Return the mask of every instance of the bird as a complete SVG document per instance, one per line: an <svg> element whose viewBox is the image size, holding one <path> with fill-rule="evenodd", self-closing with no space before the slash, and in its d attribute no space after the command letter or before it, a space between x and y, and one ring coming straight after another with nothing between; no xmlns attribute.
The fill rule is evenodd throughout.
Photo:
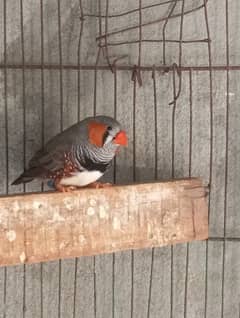
<svg viewBox="0 0 240 318"><path fill-rule="evenodd" d="M35 179L46 180L52 183L55 189L62 192L70 192L79 188L89 186L99 188L105 185L97 182L105 173L109 168L113 159L121 146L127 146L128 140L126 132L122 130L119 122L111 117L101 115L101 116L88 117L66 129L48 141L42 149L38 150L29 162L28 167L16 180L12 182L12 185L24 184L30 182Z"/></svg>

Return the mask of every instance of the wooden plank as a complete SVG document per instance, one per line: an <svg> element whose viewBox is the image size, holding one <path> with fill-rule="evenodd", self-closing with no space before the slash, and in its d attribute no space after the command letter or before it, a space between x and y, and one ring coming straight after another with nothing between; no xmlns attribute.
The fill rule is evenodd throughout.
<svg viewBox="0 0 240 318"><path fill-rule="evenodd" d="M155 318L169 316L170 318L170 308L171 288L170 290L171 282L171 249L168 247L164 247L162 248L158 248L154 249L154 257L153 268L152 281L151 294L149 308L150 315L148 316Z"/></svg>
<svg viewBox="0 0 240 318"><path fill-rule="evenodd" d="M207 299L206 316L207 318L216 317L221 317L222 301L222 285L223 273L222 269L223 269L222 263L223 257L223 242L218 242L208 241L208 259L209 259L208 263L207 284ZM228 317L230 316L225 316Z"/></svg>
<svg viewBox="0 0 240 318"><path fill-rule="evenodd" d="M41 264L32 264L25 267L25 282L26 286L25 307L25 316L23 317L30 318L32 317L41 318L41 309L42 311L41 304Z"/></svg>
<svg viewBox="0 0 240 318"><path fill-rule="evenodd" d="M133 317L140 318L147 317L148 308L149 290L151 270L152 249L148 249L144 250L134 251L133 256L133 265L132 298L133 296L132 303L132 307Z"/></svg>
<svg viewBox="0 0 240 318"><path fill-rule="evenodd" d="M75 275L75 259L66 259L68 260L63 260L61 263L61 280L59 288L60 288L60 317L68 318L73 317L74 305L74 291L75 285L74 287Z"/></svg>
<svg viewBox="0 0 240 318"><path fill-rule="evenodd" d="M93 257L82 257L77 260L77 269L75 287L75 302L74 307L75 317L94 317L94 312L95 308L94 306L95 302L94 287L94 266Z"/></svg>
<svg viewBox="0 0 240 318"><path fill-rule="evenodd" d="M59 265L59 261L54 261L56 262L52 262L44 263L42 267L42 317L45 318L51 317L54 318L58 318L60 313L59 292L59 271L60 267Z"/></svg>
<svg viewBox="0 0 240 318"><path fill-rule="evenodd" d="M168 105L170 101L172 101L173 94L172 91L172 77L168 74L163 75L163 74L156 73L156 85L158 108L157 116L158 126L158 161L158 175L160 180L165 180L171 178L172 162L172 144L171 140L172 130L172 126L171 122L172 118L172 108Z"/></svg>
<svg viewBox="0 0 240 318"><path fill-rule="evenodd" d="M142 79L144 83L144 87L140 87L137 83L136 96L136 114L135 133L136 141L135 139L136 149L136 181L140 182L144 182L154 180L155 151L155 135L154 106L153 83L152 77L150 71L146 73L142 73Z"/></svg>
<svg viewBox="0 0 240 318"><path fill-rule="evenodd" d="M213 101L214 105L213 118L213 154L212 177L211 187L210 206L210 226L209 230L212 236L223 236L224 218L225 175L225 168L226 138L226 72L213 72ZM205 100L206 105L209 100Z"/></svg>
<svg viewBox="0 0 240 318"><path fill-rule="evenodd" d="M40 71L34 71L26 70L25 73L25 102L26 124L25 128L26 134L25 138L26 140L26 164L31 159L38 149L39 150L42 146L42 121L41 96L41 76ZM26 184L26 191L29 192L41 191L41 183L35 180L36 181ZM12 189L16 188L11 186L11 190ZM21 170L18 171L21 173Z"/></svg>
<svg viewBox="0 0 240 318"><path fill-rule="evenodd" d="M15 266L7 268L6 279L6 292L5 317L7 318L16 317L20 318L24 317L24 298L23 300L24 291L23 293L24 287L24 271L23 266Z"/></svg>
<svg viewBox="0 0 240 318"><path fill-rule="evenodd" d="M172 295L173 293L172 307L173 317L176 318L184 317L184 310L185 292L186 274L187 268L186 270L187 260L187 248L186 244L180 244L173 247L173 257L172 286ZM169 286L170 288L170 283Z"/></svg>
<svg viewBox="0 0 240 318"><path fill-rule="evenodd" d="M195 242L189 245L189 259L188 276L187 287L186 310L186 317L193 317L200 318L204 317L205 305L205 274L206 252L206 242Z"/></svg>
<svg viewBox="0 0 240 318"><path fill-rule="evenodd" d="M228 155L228 167L227 186L226 209L226 235L230 236L239 237L240 233L240 216L239 212L240 200L240 168L239 164L240 156L240 123L239 104L238 100L239 94L239 87L238 83L240 78L240 72L234 72L230 74L230 94L231 92L229 103L229 128Z"/></svg>
<svg viewBox="0 0 240 318"><path fill-rule="evenodd" d="M240 264L240 246L239 242L226 242L225 266L224 284L223 295L224 296L222 300L223 304L223 317L236 318L240 317L240 270L239 272Z"/></svg>
<svg viewBox="0 0 240 318"><path fill-rule="evenodd" d="M131 287L132 281L131 262L131 258L132 252L130 251L121 252L115 253L114 264L114 293L113 297L114 311L114 317L119 318L123 317L130 318L131 316Z"/></svg>
<svg viewBox="0 0 240 318"><path fill-rule="evenodd" d="M105 255L99 255L95 257L96 289L95 288L96 294L95 306L96 310L96 317L101 318L107 317L111 317L113 310L112 294L113 292L112 288L113 284L113 257L110 253Z"/></svg>
<svg viewBox="0 0 240 318"><path fill-rule="evenodd" d="M0 202L1 212L0 252L1 258L1 265L8 264L29 263L83 255L92 255L127 249L133 249L160 246L197 239L204 239L208 237L207 214L207 208L205 198L205 189L199 179L187 179L168 182L121 186L117 186L106 189L83 189L74 193L45 193L2 197Z"/></svg>
<svg viewBox="0 0 240 318"><path fill-rule="evenodd" d="M0 170L1 177L0 184L0 193L3 194L7 193L7 180L6 182L7 176L7 158L6 154L7 150L7 136L5 116L6 115L5 106L6 101L5 96L5 90L4 85L0 85L0 101L1 105L0 112L0 163L1 161ZM0 80L3 84L5 79L4 72L0 71Z"/></svg>
<svg viewBox="0 0 240 318"><path fill-rule="evenodd" d="M236 0L233 0L228 2L228 13L229 33L229 59L230 65L239 65L240 53L239 55L240 49L240 44L238 40L237 39L239 38L240 34L240 21L239 17L240 7L240 2Z"/></svg>
<svg viewBox="0 0 240 318"><path fill-rule="evenodd" d="M5 268L3 267L1 268L0 269L0 317L3 318L5 315L6 306L5 305L5 294L4 296L5 290Z"/></svg>

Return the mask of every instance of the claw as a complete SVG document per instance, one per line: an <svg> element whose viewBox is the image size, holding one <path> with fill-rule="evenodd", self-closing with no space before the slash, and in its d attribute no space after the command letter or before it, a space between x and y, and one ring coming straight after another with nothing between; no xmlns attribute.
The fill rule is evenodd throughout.
<svg viewBox="0 0 240 318"><path fill-rule="evenodd" d="M55 189L60 192L65 192L63 193L70 192L70 193L73 192L75 190L79 189L78 188L74 186L65 186L60 184L60 180L58 179L57 178L54 182Z"/></svg>
<svg viewBox="0 0 240 318"><path fill-rule="evenodd" d="M89 184L87 187L98 189L101 188L106 188L112 186L112 184L110 183L92 182L94 183Z"/></svg>

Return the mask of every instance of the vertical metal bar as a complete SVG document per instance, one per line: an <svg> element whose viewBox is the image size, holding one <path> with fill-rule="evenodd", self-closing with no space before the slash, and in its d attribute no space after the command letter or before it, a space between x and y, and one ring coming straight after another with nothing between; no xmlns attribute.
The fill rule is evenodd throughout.
<svg viewBox="0 0 240 318"><path fill-rule="evenodd" d="M226 241L227 219L227 206L228 200L227 202L228 196L228 165L229 135L229 105L230 107L229 98L229 90L230 86L229 71L230 58L229 53L229 27L228 4L228 0L225 1L226 21L225 19L226 27L226 65L227 63L226 80L227 91L226 98L226 131L225 133L226 137L225 160L225 176L224 199L224 226L223 230L224 234L223 248L222 271L222 298L221 317L223 318L224 316L224 300L225 278L225 270L226 248ZM240 316L240 311L239 314Z"/></svg>
<svg viewBox="0 0 240 318"><path fill-rule="evenodd" d="M43 0L40 0L40 26L41 32L40 30L41 36L41 116L42 120L41 131L41 145L43 149L44 145L44 142L45 138L44 133L45 135L45 108L44 103L45 105L44 80L44 32L43 11ZM41 262L40 267L40 286L41 292L40 290L41 295L40 304L40 310L41 318L43 318L43 265ZM44 189L43 182L41 186L41 191L45 190Z"/></svg>
<svg viewBox="0 0 240 318"><path fill-rule="evenodd" d="M4 0L4 9L3 7L4 13L4 31L3 29L4 35L4 66L5 64L4 73L4 98L5 118L5 141L6 149L5 153L6 177L6 186L5 184L6 190L6 194L8 194L9 173L9 162L8 143L8 108L7 89L7 67L6 69L7 61L7 25L6 27L7 21L7 16L6 18L7 11L7 7L6 0Z"/></svg>
<svg viewBox="0 0 240 318"><path fill-rule="evenodd" d="M77 55L78 70L77 75L77 82L78 92L77 96L78 110L78 121L80 121L81 106L80 105L81 101L80 100L80 92L81 88L80 81L80 76L81 70L80 72L81 56L81 47L83 31L84 21L84 15L82 3L82 0L79 0L80 19L80 27L78 44Z"/></svg>
<svg viewBox="0 0 240 318"><path fill-rule="evenodd" d="M93 269L94 273L93 274L94 294L94 318L98 317L97 316L97 302L96 287L96 258L97 257L93 256Z"/></svg>
<svg viewBox="0 0 240 318"><path fill-rule="evenodd" d="M60 84L60 129L62 132L63 128L63 83L62 64L62 48L61 29L61 9L60 0L58 0L58 35L59 53L59 64L60 68L59 72L60 80L59 86Z"/></svg>
<svg viewBox="0 0 240 318"><path fill-rule="evenodd" d="M175 123L176 105L176 100L173 101L172 116L172 176L170 177L174 178L175 174L174 168L175 154ZM173 91L174 97L176 92L176 87L175 72L176 72L174 67L173 72Z"/></svg>
<svg viewBox="0 0 240 318"><path fill-rule="evenodd" d="M150 318L151 309L151 305L152 289L153 272L154 266L154 260L155 252L155 248L152 248L151 253L151 265L150 270L149 287L148 301L147 310L147 318Z"/></svg>
<svg viewBox="0 0 240 318"><path fill-rule="evenodd" d="M135 68L133 75L133 180L135 183L136 179L136 83L137 71Z"/></svg>
<svg viewBox="0 0 240 318"><path fill-rule="evenodd" d="M117 119L117 71L115 67L113 68L114 76L114 118ZM113 182L116 183L116 157L114 157L114 167Z"/></svg>
<svg viewBox="0 0 240 318"><path fill-rule="evenodd" d="M97 98L97 65L98 65L101 52L102 49L101 44L101 38L100 40L100 45L98 49L95 65L94 76L94 116L96 116ZM98 0L98 10L99 20L98 26L99 30L98 31L100 37L102 34L102 24L101 7L101 0Z"/></svg>
<svg viewBox="0 0 240 318"><path fill-rule="evenodd" d="M78 91L77 96L78 112L77 116L79 122L80 120L81 112L81 108L80 91L81 87L80 82L81 78L80 77L81 73L80 69L81 59L81 47L83 31L84 23L84 14L83 9L82 0L79 0L80 20L80 27L78 44L77 55L78 70L77 73L77 83ZM77 281L77 276L78 262L78 258L75 258L75 263L74 268L75 272L74 273L74 286L73 305L73 318L77 317L76 316L76 301Z"/></svg>
<svg viewBox="0 0 240 318"><path fill-rule="evenodd" d="M25 170L26 160L26 109L25 100L26 102L25 81L25 57L24 42L24 38L23 19L23 0L20 0L20 4L21 26L21 44L22 64L22 90L23 110L23 161L24 167L23 167ZM24 193L25 191L25 184L24 186Z"/></svg>
<svg viewBox="0 0 240 318"><path fill-rule="evenodd" d="M193 120L192 102L192 71L190 68L189 75L189 110L189 120L190 124L189 131L189 177L191 177L192 171L192 134L193 128L192 130Z"/></svg>
<svg viewBox="0 0 240 318"><path fill-rule="evenodd" d="M132 77L133 83L133 180L135 183L136 179L136 88L137 74L137 70L136 68L133 72L133 79ZM131 318L133 318L134 308L134 252L132 249L131 254Z"/></svg>
<svg viewBox="0 0 240 318"><path fill-rule="evenodd" d="M173 101L172 118L172 177L174 180L175 172L175 165L174 167L175 159L175 121L176 105L176 101L175 97ZM170 307L170 317L173 318L173 255L174 253L173 246L171 246L171 288ZM176 96L176 80L175 67L173 70L173 95Z"/></svg>
<svg viewBox="0 0 240 318"><path fill-rule="evenodd" d="M98 66L100 56L101 48L99 48L97 54L96 62L95 62L94 79L94 93L93 110L93 115L96 116L97 110L97 64Z"/></svg>
<svg viewBox="0 0 240 318"><path fill-rule="evenodd" d="M189 243L187 243L186 258L186 263L185 280L185 285L184 302L184 318L187 318L187 306L188 290L188 276L189 260Z"/></svg>
<svg viewBox="0 0 240 318"><path fill-rule="evenodd" d="M162 31L163 47L162 46L163 52L163 65L166 65L166 35L165 37L166 32L166 28L169 21L169 19L173 13L175 8L177 4L177 1L179 0L175 0L175 1L172 6L172 8L171 8L169 13L164 23Z"/></svg>
<svg viewBox="0 0 240 318"><path fill-rule="evenodd" d="M25 78L25 57L24 42L24 38L23 17L23 0L20 0L20 12L21 42L22 65L22 94L23 114L23 168L25 171L26 163L26 105ZM26 266L24 263L23 268L23 317L25 317L26 305ZM26 189L26 188L25 184L23 184L23 190L25 193ZM26 234L24 231L24 241L26 241Z"/></svg>
<svg viewBox="0 0 240 318"><path fill-rule="evenodd" d="M209 182L210 186L209 197L209 204L208 202L209 213L208 217L210 221L211 195L212 171L213 145L213 97L212 76L212 58L211 51L210 32L208 19L207 0L203 0L204 8L204 15L205 19L207 36L208 42L207 41L208 47L208 52L209 74L209 82L210 104L210 153L210 157L209 161L210 161ZM206 241L206 258L205 279L205 306L204 317L208 316L207 315L207 310L208 288L208 241Z"/></svg>
<svg viewBox="0 0 240 318"><path fill-rule="evenodd" d="M58 294L58 318L62 317L61 316L61 280L62 272L61 274L62 269L62 265L61 258L58 263L59 267L58 265L59 269L59 279Z"/></svg>
<svg viewBox="0 0 240 318"><path fill-rule="evenodd" d="M116 317L115 316L115 310L114 312L115 306L115 253L113 253L112 258L113 256L112 263L112 318ZM114 67L113 71L114 79L114 118L117 119L117 71L115 67ZM116 157L114 157L114 164L113 179L114 185L116 182Z"/></svg>
<svg viewBox="0 0 240 318"><path fill-rule="evenodd" d="M4 100L5 120L5 148L6 146L5 155L6 175L6 180L5 189L6 195L8 194L9 174L9 158L8 137L8 108L7 87L7 70L6 66L7 62L7 0L4 0L3 5L3 19L4 27L3 31L4 35L4 67L5 65L4 72ZM4 287L3 296L4 308L6 308L7 281L7 267L4 267ZM7 317L6 316L6 310L4 310L3 314L3 318Z"/></svg>
<svg viewBox="0 0 240 318"><path fill-rule="evenodd" d="M75 264L74 268L75 272L74 273L74 288L73 303L73 318L76 318L76 298L77 282L77 274L78 262L78 258L75 258Z"/></svg>
<svg viewBox="0 0 240 318"><path fill-rule="evenodd" d="M112 256L112 318L116 317L115 316L115 310L114 312L115 306L115 253L113 253Z"/></svg>
<svg viewBox="0 0 240 318"><path fill-rule="evenodd" d="M59 62L60 68L59 73L60 81L59 86L60 84L60 131L64 130L63 129L63 83L62 64L62 48L61 29L61 7L60 0L57 1L58 19L58 35L59 55ZM62 262L63 261L59 260L59 281L58 300L58 317L60 318L61 316L61 290Z"/></svg>
<svg viewBox="0 0 240 318"><path fill-rule="evenodd" d="M192 118L193 118L192 113L192 71L190 68L189 75L189 177L191 177L192 169L192 127L193 123ZM187 308L188 288L188 278L189 258L189 243L187 243L186 258L186 263L185 280L185 284L184 303L184 318L188 317L187 316Z"/></svg>
<svg viewBox="0 0 240 318"><path fill-rule="evenodd" d="M133 318L134 310L134 252L135 251L131 250L131 318Z"/></svg>
<svg viewBox="0 0 240 318"><path fill-rule="evenodd" d="M109 56L108 45L108 38L106 35L105 40L105 45L104 45L105 47L103 51L104 53L105 51L105 57L110 68L113 73L113 68L112 68ZM109 8L109 0L106 0L106 5L105 22L105 34L109 33L108 32L108 24Z"/></svg>
<svg viewBox="0 0 240 318"><path fill-rule="evenodd" d="M154 107L154 118L155 138L155 180L157 180L158 176L158 124L157 115L158 117L157 110L157 102L156 83L156 79L155 66L153 66L152 76L153 84ZM148 303L147 314L147 318L150 318L151 301L152 291L152 282L153 276L154 260L155 250L156 249L152 248L151 255L151 260L150 275L149 288Z"/></svg>
<svg viewBox="0 0 240 318"><path fill-rule="evenodd" d="M184 16L185 0L182 0L181 17L180 23L180 27L179 44L179 59L178 63L179 67L181 67L182 55L182 46L183 30L183 26Z"/></svg>
<svg viewBox="0 0 240 318"><path fill-rule="evenodd" d="M203 0L204 2L204 9L207 34L208 42L207 41L208 46L208 50L209 70L209 83L210 103L210 160L210 164L209 181L211 187L212 177L212 167L213 147L213 96L212 77L212 60L211 49L210 32L208 18L207 4L207 0ZM209 193L209 218L210 216L210 201L211 190Z"/></svg>
<svg viewBox="0 0 240 318"><path fill-rule="evenodd" d="M155 132L154 136L155 142L155 180L159 179L158 178L158 120L157 103L157 97L156 80L156 76L155 67L153 67L152 77L153 81L153 88L154 106L154 124Z"/></svg>
<svg viewBox="0 0 240 318"><path fill-rule="evenodd" d="M139 39L138 56L138 71L137 69L138 75L138 80L140 87L142 84L141 73L140 69L139 69L141 65L141 61L142 57L141 58L142 52L142 0L139 0Z"/></svg>
<svg viewBox="0 0 240 318"><path fill-rule="evenodd" d="M98 10L99 16L97 17L99 17L98 21L99 23L98 22L99 30L99 37L103 36L102 35L102 21L101 6L101 0L98 0ZM100 47L102 47L102 40L100 37Z"/></svg>
<svg viewBox="0 0 240 318"><path fill-rule="evenodd" d="M100 41L100 46L98 49L95 65L94 76L94 100L93 111L93 115L96 116L97 112L97 64L98 66L101 50L101 39ZM93 276L94 294L94 318L96 318L97 314L97 300L96 281L96 258L97 257L93 256ZM101 0L98 0L99 19L99 36L103 35L102 34L101 7Z"/></svg>
<svg viewBox="0 0 240 318"><path fill-rule="evenodd" d="M182 44L183 32L183 28L184 12L185 0L182 0L181 15L180 25L179 40L179 54L178 67L175 62L173 65L173 66L178 68L178 73L177 71L178 77L178 89L177 94L175 90L175 93L174 98L172 102L169 103L169 105L172 105L179 97L181 92L182 80L182 73L181 69L182 57Z"/></svg>

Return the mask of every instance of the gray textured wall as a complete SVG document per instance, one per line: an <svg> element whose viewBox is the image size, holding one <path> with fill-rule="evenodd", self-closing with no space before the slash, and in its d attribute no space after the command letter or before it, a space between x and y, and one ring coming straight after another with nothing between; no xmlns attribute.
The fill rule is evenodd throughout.
<svg viewBox="0 0 240 318"><path fill-rule="evenodd" d="M240 93L239 89L240 73L236 70L229 72L229 78L226 71L214 71L212 80L213 90L212 189L210 199L210 236L220 239L151 250L144 250L25 266L19 266L0 269L0 317L10 318L101 317L137 317L186 317L190 318L217 317L239 318L240 294L240 241L232 239L225 242L221 239L225 233L230 238L240 238L240 114L239 109ZM130 140L129 147L118 156L116 166L116 182L129 182L133 181L133 100L134 88L130 71L117 71L115 77L110 71L68 70L26 70L0 69L0 193L24 191L21 186L12 188L10 184L22 170L25 163L40 146L45 141L81 118L93 114L95 104L97 114L113 115L115 104L117 117L127 129ZM77 64L80 58L81 64L94 65L97 51L95 38L98 33L98 21L94 18L85 18L80 51L78 47L80 27L78 0L60 0L61 20L58 19L58 0L43 0L43 51L41 51L41 1L22 0L23 34L21 30L21 1L11 0L0 0L0 61L4 64L4 48L6 44L6 63L13 63L41 63L42 56L45 63ZM157 145L154 126L154 85L150 71L142 74L144 84L142 88L136 87L136 181L154 180L156 166L159 180L172 177L172 107L167 104L173 97L173 72L163 75L156 72L157 130ZM182 74L182 91L176 105L175 122L174 177L188 176L191 158L191 175L203 177L208 183L210 175L210 108L209 71L193 71ZM227 64L226 33L229 37L229 65L240 65L240 0L208 0L213 65L223 65ZM185 16L183 39L202 39L207 38L203 10ZM182 65L208 65L207 44L184 44ZM154 44L144 43L142 51L144 65L162 65L162 54L161 43ZM122 63L132 65L137 63L138 45L130 45L129 47L111 48L111 55L129 55ZM138 0L121 1L109 0L109 13L115 13L138 7ZM109 29L119 28L125 25L136 25L139 13L109 21ZM161 38L162 24L147 27L143 32L144 38ZM151 9L143 18L147 21L164 16L169 7ZM168 24L167 37L173 39L178 37L180 18ZM178 47L174 44L167 44L167 63L174 63L178 56ZM98 1L84 0L83 4L84 12L96 14L98 10ZM116 36L113 40L134 39L136 31ZM186 9L201 5L204 1L186 0ZM40 184L36 182L26 186L26 191L41 190ZM144 0L143 5L153 4L158 1ZM226 31L226 10L229 26ZM59 22L62 30L59 43ZM103 13L105 9L105 1L101 2ZM192 157L189 152L190 141L192 146ZM113 178L113 171L108 176L109 181ZM227 118L229 124L227 144ZM60 44L63 54L58 54ZM157 146L157 162L154 154ZM190 112L192 104L192 127ZM226 173L226 157L228 161L228 168ZM229 112L227 117L227 106L229 101ZM106 63L101 57L100 64ZM180 1L176 10L180 10Z"/></svg>

